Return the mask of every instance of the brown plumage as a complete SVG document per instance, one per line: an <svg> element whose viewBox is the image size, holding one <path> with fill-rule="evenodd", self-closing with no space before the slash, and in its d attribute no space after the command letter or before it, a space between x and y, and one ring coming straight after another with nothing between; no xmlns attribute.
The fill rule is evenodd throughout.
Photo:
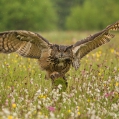
<svg viewBox="0 0 119 119"><path fill-rule="evenodd" d="M10 53L15 52L24 57L26 57L38 59L38 61L41 67L41 69L45 70L47 73L47 77L53 79L53 80L59 77L61 77L65 79L65 75L69 70L71 65L76 69L80 68L79 67L80 61L86 54L104 44L109 42L111 37L112 38L115 36L109 32L112 30L118 30L119 28L119 21L117 21L117 22L107 27L103 30L95 34L77 42L75 44L68 46L53 44L49 43L48 40L47 40L38 34L33 32L21 30L11 31L4 32L0 33L0 52L3 53Z"/></svg>

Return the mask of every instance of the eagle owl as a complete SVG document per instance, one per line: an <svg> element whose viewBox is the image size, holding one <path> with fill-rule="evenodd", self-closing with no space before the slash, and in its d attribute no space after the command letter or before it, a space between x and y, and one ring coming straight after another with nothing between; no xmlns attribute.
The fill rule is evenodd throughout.
<svg viewBox="0 0 119 119"><path fill-rule="evenodd" d="M53 44L51 43L47 40L37 33L22 30L8 31L0 33L0 52L3 53L11 53L15 52L24 57L32 58L37 59L41 68L47 72L47 77L52 79L53 80L57 78L61 78L65 79L65 75L69 70L72 65L77 71L78 67L79 69L80 61L86 54L102 45L109 42L111 37L112 38L115 36L109 32L112 30L118 30L119 28L119 21L117 21L117 22L113 24L108 26L103 30L82 40L77 41L75 44L71 45L66 45L68 46L63 45Z"/></svg>

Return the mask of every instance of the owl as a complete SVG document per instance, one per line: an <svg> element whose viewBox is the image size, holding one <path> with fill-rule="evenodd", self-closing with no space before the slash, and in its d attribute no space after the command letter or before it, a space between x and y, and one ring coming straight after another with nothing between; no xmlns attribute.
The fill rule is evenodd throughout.
<svg viewBox="0 0 119 119"><path fill-rule="evenodd" d="M91 35L84 39L77 41L75 44L71 45L63 45L53 44L39 34L37 33L32 32L23 30L20 30L8 31L0 33L0 53L5 53L7 54L15 52L24 57L32 58L37 59L40 66L42 70L45 70L47 74L46 76L49 80L50 77L53 81L54 80L58 78L64 78L62 79L66 80L65 74L68 72L71 66L75 68L76 70L79 68L80 64L80 60L87 54L91 51L99 47L100 46L109 42L112 37L113 39L114 35L109 31L118 30L119 28L119 21L117 21L117 22L113 24L108 26L103 30L93 35Z"/></svg>

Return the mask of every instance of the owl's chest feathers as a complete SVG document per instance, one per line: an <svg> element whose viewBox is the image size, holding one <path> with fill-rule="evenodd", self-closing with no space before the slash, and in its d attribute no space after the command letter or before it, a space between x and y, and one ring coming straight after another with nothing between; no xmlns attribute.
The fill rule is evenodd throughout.
<svg viewBox="0 0 119 119"><path fill-rule="evenodd" d="M39 59L39 63L41 67L41 69L52 72L56 71L60 73L65 73L69 70L70 66L71 63L69 61L56 59L55 58L51 58L50 54L47 52L45 52L41 55L43 56Z"/></svg>
<svg viewBox="0 0 119 119"><path fill-rule="evenodd" d="M66 72L70 67L70 63L65 61L66 60L60 60L52 62L55 63L53 65L53 69L56 71L62 72Z"/></svg>

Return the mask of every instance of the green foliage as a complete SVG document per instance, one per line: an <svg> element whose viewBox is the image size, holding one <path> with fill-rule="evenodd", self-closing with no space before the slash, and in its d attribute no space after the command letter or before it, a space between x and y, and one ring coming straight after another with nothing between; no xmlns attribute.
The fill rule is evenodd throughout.
<svg viewBox="0 0 119 119"><path fill-rule="evenodd" d="M0 31L16 29L22 29L35 31L39 31L58 30L56 29L65 30L90 30L101 29L119 19L118 15L119 7L119 0L71 0L73 1L65 0L24 0L26 1L20 0L10 0L8 3L8 0L0 0Z"/></svg>
<svg viewBox="0 0 119 119"><path fill-rule="evenodd" d="M119 11L119 1L115 0L109 0L111 1L107 0L103 1L104 0L97 1L99 0L90 0L92 1L86 0L82 6L77 6L72 8L71 10L71 14L67 17L66 24L67 29L74 30L87 30L100 29L104 28L107 24L110 24L116 21L117 19L118 21L118 12L116 11ZM113 6L115 7L112 7Z"/></svg>
<svg viewBox="0 0 119 119"><path fill-rule="evenodd" d="M44 0L46 1L40 0L26 1L10 0L8 4L8 1L6 0L2 1L0 1L0 30L4 30L19 29L33 30L37 31L50 30L54 30L56 27L56 23L57 19L55 11L53 7L52 8L53 4L48 0Z"/></svg>
<svg viewBox="0 0 119 119"><path fill-rule="evenodd" d="M62 91L66 91L68 83L67 82L67 81L61 78L57 78L59 79L54 80L53 85L52 83L53 88L58 88Z"/></svg>
<svg viewBox="0 0 119 119"><path fill-rule="evenodd" d="M54 6L56 9L58 17L58 22L57 23L59 24L57 24L60 29L65 29L65 24L66 18L70 13L70 9L74 6L78 4L81 5L83 4L85 0L51 0L54 2Z"/></svg>

